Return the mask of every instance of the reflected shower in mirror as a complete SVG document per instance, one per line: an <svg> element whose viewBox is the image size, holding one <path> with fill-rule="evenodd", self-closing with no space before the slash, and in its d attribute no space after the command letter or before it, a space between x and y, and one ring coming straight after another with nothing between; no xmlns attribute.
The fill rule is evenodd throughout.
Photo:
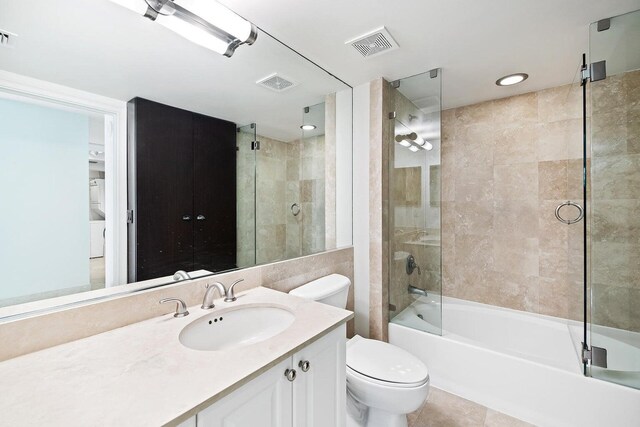
<svg viewBox="0 0 640 427"><path fill-rule="evenodd" d="M15 36L14 48L0 51L0 166L0 187L6 203L0 211L0 266L6 279L0 286L0 318L36 310L175 282L173 273L184 269L190 278L311 254L351 244L351 87L247 22L256 32L229 58L159 22L145 18L146 3L126 0L92 2L61 0L55 4L31 0L20 1L0 0L0 26ZM74 14L60 14L60 10L73 10ZM133 286L119 286L144 281Z"/></svg>

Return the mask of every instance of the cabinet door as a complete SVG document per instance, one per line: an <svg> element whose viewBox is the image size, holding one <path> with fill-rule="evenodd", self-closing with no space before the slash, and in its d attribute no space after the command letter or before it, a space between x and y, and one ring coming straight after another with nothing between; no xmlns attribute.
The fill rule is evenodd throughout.
<svg viewBox="0 0 640 427"><path fill-rule="evenodd" d="M170 275L179 270L193 270L193 146L193 113L140 98L136 98L128 103L129 125L129 207L134 210L134 223L130 225L130 270L129 281L140 281Z"/></svg>
<svg viewBox="0 0 640 427"><path fill-rule="evenodd" d="M297 373L297 377L293 384L293 408L294 426L299 427L324 427L329 426L344 427L346 422L346 326L343 325L295 354L293 358L293 363ZM304 372L300 363L309 362L308 372Z"/></svg>
<svg viewBox="0 0 640 427"><path fill-rule="evenodd" d="M230 394L206 409L197 414L197 427L292 427L292 383L287 380L284 374L285 370L291 367L291 359L289 358Z"/></svg>
<svg viewBox="0 0 640 427"><path fill-rule="evenodd" d="M203 269L211 271L222 271L236 268L236 148L236 125L231 122L194 113L193 118L194 130L193 134L194 214L195 221L194 240L194 270Z"/></svg>

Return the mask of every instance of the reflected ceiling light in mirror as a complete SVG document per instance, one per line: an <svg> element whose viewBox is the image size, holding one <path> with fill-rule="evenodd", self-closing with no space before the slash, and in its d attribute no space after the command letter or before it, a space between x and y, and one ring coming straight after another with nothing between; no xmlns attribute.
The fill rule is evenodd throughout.
<svg viewBox="0 0 640 427"><path fill-rule="evenodd" d="M311 124L306 124L299 127L303 130L307 130L308 131L316 129L316 126Z"/></svg>
<svg viewBox="0 0 640 427"><path fill-rule="evenodd" d="M417 146L413 145L412 144L409 148L410 151L415 152L419 151L419 148Z"/></svg>
<svg viewBox="0 0 640 427"><path fill-rule="evenodd" d="M501 86L509 86L517 84L522 82L528 78L528 74L524 73L516 73L499 78L496 82L496 85Z"/></svg>
<svg viewBox="0 0 640 427"><path fill-rule="evenodd" d="M232 56L238 46L245 44L253 44L257 37L257 28L251 23L215 1L206 0L110 0L158 23L194 43L228 57Z"/></svg>

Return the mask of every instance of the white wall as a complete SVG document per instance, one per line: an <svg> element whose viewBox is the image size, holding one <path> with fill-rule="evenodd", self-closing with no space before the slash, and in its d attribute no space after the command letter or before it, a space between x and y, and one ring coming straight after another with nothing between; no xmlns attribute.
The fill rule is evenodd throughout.
<svg viewBox="0 0 640 427"><path fill-rule="evenodd" d="M370 85L367 83L354 88L353 93L353 229L354 263L355 321L355 333L365 337L369 337L369 176L370 100Z"/></svg>
<svg viewBox="0 0 640 427"><path fill-rule="evenodd" d="M89 217L87 207L89 203L88 184L88 141L89 123L86 115L13 100L0 99L0 193L3 197L0 212L0 270L2 272L4 286L0 287L0 299L19 297L89 284Z"/></svg>

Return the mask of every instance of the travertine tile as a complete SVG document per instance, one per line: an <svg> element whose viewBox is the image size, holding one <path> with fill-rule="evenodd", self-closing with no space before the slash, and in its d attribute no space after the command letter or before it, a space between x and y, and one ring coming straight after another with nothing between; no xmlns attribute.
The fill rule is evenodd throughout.
<svg viewBox="0 0 640 427"><path fill-rule="evenodd" d="M538 93L534 92L533 92L493 101L494 117L493 123L511 127L513 126L520 127L528 123L535 123L539 121Z"/></svg>
<svg viewBox="0 0 640 427"><path fill-rule="evenodd" d="M560 160L565 160L569 158L570 146L579 145L582 140L582 119L571 119L569 120L563 120L546 123L542 123L538 125L537 154L539 161ZM573 149L570 152L575 153Z"/></svg>
<svg viewBox="0 0 640 427"><path fill-rule="evenodd" d="M461 201L493 200L494 195L494 179L492 166L470 166L462 169L458 169L455 178L455 201Z"/></svg>
<svg viewBox="0 0 640 427"><path fill-rule="evenodd" d="M577 84L572 85L567 85L544 90L538 92L538 98L539 118L541 122L553 122L571 119L582 119L582 92L581 87Z"/></svg>
<svg viewBox="0 0 640 427"><path fill-rule="evenodd" d="M546 161L538 163L538 200L548 200L565 199L567 196L568 188L567 174L568 162L565 160L561 160L557 161Z"/></svg>
<svg viewBox="0 0 640 427"><path fill-rule="evenodd" d="M533 427L533 425L518 419L509 416L488 408L484 423L484 427Z"/></svg>
<svg viewBox="0 0 640 427"><path fill-rule="evenodd" d="M594 199L640 199L640 155L636 154L621 155L601 157L592 159L592 194Z"/></svg>
<svg viewBox="0 0 640 427"><path fill-rule="evenodd" d="M516 121L518 126L495 130L494 152L493 150L494 165L506 165L522 163L528 163L537 161L537 148L538 128L536 124L522 124Z"/></svg>
<svg viewBox="0 0 640 427"><path fill-rule="evenodd" d="M430 427L457 426L461 427L466 426L472 427L483 426L487 410L484 406L456 396L432 387L427 401L418 417L410 427Z"/></svg>
<svg viewBox="0 0 640 427"><path fill-rule="evenodd" d="M516 200L535 199L538 195L538 163L521 163L513 165L498 165L494 167L494 196L496 200Z"/></svg>
<svg viewBox="0 0 640 427"><path fill-rule="evenodd" d="M494 130L489 124L472 124L458 130L456 134L455 144L456 168L461 168L493 165L493 156L494 144L493 140Z"/></svg>

